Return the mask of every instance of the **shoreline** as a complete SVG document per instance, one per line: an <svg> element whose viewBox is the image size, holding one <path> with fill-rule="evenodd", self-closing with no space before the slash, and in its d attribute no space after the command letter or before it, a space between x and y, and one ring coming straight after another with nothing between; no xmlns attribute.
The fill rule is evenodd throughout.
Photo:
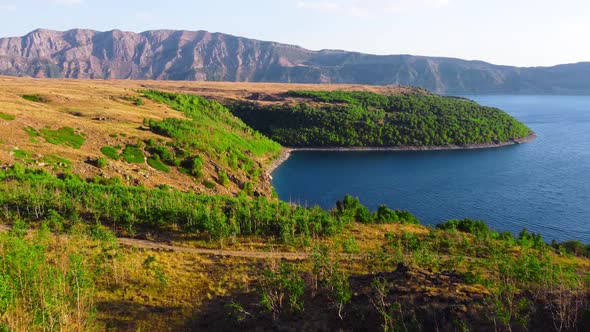
<svg viewBox="0 0 590 332"><path fill-rule="evenodd" d="M423 146L409 146L387 147L312 147L294 148L284 147L279 158L275 159L269 166L266 171L272 180L272 173L291 156L292 152L301 151L339 151L343 152L352 151L438 151L461 150L483 149L498 148L531 142L537 138L537 134L533 133L529 135L521 138L499 143L470 144L464 145Z"/></svg>

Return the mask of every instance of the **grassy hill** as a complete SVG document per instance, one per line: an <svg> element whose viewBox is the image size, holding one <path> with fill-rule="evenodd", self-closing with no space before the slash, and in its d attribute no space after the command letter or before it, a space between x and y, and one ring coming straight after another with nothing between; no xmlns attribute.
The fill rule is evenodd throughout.
<svg viewBox="0 0 590 332"><path fill-rule="evenodd" d="M153 187L166 185L186 191L209 193L237 194L246 188L253 193L269 196L271 189L263 167L280 153L280 146L250 129L219 104L194 96L181 96L170 99L166 95L148 91L139 92L142 87L140 82L51 81L4 78L0 95L2 114L1 123L4 130L0 134L0 159L6 166L18 162L33 167L40 167L55 173L67 171L85 177L117 178L123 184Z"/></svg>

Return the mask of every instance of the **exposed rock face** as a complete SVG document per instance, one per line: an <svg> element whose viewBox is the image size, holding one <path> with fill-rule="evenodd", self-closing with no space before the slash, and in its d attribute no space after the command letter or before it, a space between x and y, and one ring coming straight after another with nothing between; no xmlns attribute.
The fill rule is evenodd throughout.
<svg viewBox="0 0 590 332"><path fill-rule="evenodd" d="M549 67L524 68L494 65L478 61L405 55L380 56L333 50L311 51L295 46L262 41L203 31L177 31L167 30L149 31L138 34L116 30L105 32L75 29L63 32L39 29L19 38L0 38L0 74L21 76L105 79L147 79L166 80L255 81L298 83L343 83L383 85L396 84L418 86L440 93L538 93L549 94L556 93L579 94L590 93L590 63L582 63Z"/></svg>

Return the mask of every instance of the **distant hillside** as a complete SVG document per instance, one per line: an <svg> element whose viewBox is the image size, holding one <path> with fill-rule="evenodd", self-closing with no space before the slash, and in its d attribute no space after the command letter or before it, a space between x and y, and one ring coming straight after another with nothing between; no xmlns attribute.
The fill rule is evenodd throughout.
<svg viewBox="0 0 590 332"><path fill-rule="evenodd" d="M381 56L334 50L311 51L297 46L255 40L218 33L163 30L136 33L117 31L101 32L79 29L62 32L38 29L22 37L0 39L0 74L5 75L59 78L127 79L263 82L307 83L338 83L380 85L398 84L422 87L438 93L459 94L482 94L497 93L520 94L590 94L590 63L582 63L545 67L524 68L494 65L479 61L469 61L458 59L400 55Z"/></svg>

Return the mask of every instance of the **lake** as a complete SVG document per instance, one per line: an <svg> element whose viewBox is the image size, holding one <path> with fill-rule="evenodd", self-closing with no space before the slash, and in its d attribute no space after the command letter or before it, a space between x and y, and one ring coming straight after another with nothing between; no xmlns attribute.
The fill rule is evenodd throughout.
<svg viewBox="0 0 590 332"><path fill-rule="evenodd" d="M425 224L435 224L446 220L466 217L483 220L496 230L518 233L525 227L531 231L541 233L546 241L576 239L590 244L590 96L466 96L484 105L498 107L528 125L539 137L534 141L526 144L490 149L444 151L377 151L355 152L297 151L273 173L273 183L280 199L310 206L317 204L325 208L332 208L346 193L356 196L373 211L382 203L392 208L409 210Z"/></svg>

